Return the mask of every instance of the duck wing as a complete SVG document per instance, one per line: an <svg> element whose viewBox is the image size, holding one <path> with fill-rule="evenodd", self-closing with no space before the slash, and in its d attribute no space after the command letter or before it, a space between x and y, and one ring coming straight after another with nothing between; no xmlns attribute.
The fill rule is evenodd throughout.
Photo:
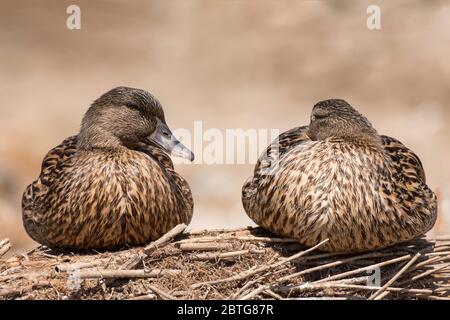
<svg viewBox="0 0 450 320"><path fill-rule="evenodd" d="M52 185L55 179L62 170L64 165L76 153L77 147L77 136L73 136L66 139L59 145L48 152L44 158L41 167L41 172L39 178L27 187L23 196L23 207L25 208L34 203L38 199L40 195L44 195Z"/></svg>
<svg viewBox="0 0 450 320"><path fill-rule="evenodd" d="M311 139L306 135L307 129L308 131L308 126L300 126L287 131L279 135L278 140L279 147L281 155L288 151L295 146Z"/></svg>
<svg viewBox="0 0 450 320"><path fill-rule="evenodd" d="M310 139L306 134L309 126L300 126L302 127L297 127L282 133L272 142L262 154L259 158L257 163L255 167L254 173L255 177L262 174L269 168L274 166L280 158L290 150L296 146L306 141L309 141Z"/></svg>
<svg viewBox="0 0 450 320"><path fill-rule="evenodd" d="M271 180L270 177L275 169L277 170L279 159L290 150L296 146L310 140L306 133L308 129L308 126L300 126L302 127L297 127L280 134L266 149L259 158L255 167L253 176L247 179L242 188L242 202L246 212L253 212L254 207L261 201L257 200L259 191L269 184Z"/></svg>
<svg viewBox="0 0 450 320"><path fill-rule="evenodd" d="M405 146L398 140L394 138L388 136L382 135L382 144L386 153L387 153L396 167L398 172L402 172L409 178L420 177L425 184L426 182L426 177L424 169L421 161L417 155Z"/></svg>
<svg viewBox="0 0 450 320"><path fill-rule="evenodd" d="M77 149L77 136L71 136L56 147L50 150L44 158L42 163L40 177L28 186L23 193L22 201L23 223L28 232L33 238L46 231L42 229L36 230L30 230L29 228L33 229L43 219L43 215L51 208L51 202L55 200L56 195L51 192L55 181L69 161L68 160L73 157Z"/></svg>

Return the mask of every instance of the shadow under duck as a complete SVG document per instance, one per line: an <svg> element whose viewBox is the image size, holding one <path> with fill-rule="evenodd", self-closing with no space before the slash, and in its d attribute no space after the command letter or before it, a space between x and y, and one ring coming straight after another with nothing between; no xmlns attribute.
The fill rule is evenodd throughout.
<svg viewBox="0 0 450 320"><path fill-rule="evenodd" d="M158 100L149 93L143 90L125 87L117 87L104 94L93 103L84 116L79 134L68 138L48 153L43 160L41 173L38 179L26 188L22 198L23 221L27 233L36 241L47 246L83 249L116 249L128 246L140 246L160 237L177 224L190 222L193 214L193 202L189 185L174 169L171 159L167 153L193 160L194 155L174 137L166 123L162 107Z"/></svg>
<svg viewBox="0 0 450 320"><path fill-rule="evenodd" d="M327 238L328 242L321 246L320 250L334 252L355 252L381 248L418 237L430 230L436 221L437 211L436 197L426 184L424 169L418 157L398 140L377 133L368 120L344 100L331 99L319 102L314 106L309 126L298 127L281 134L268 148L256 164L253 177L249 178L243 186L242 195L243 206L249 217L257 224L279 235L292 238L307 246L312 246Z"/></svg>

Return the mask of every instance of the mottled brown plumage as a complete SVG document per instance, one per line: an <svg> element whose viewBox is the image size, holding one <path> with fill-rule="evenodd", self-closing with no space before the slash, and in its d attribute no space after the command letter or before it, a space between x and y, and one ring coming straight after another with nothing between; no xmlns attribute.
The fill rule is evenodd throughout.
<svg viewBox="0 0 450 320"><path fill-rule="evenodd" d="M437 214L436 196L426 185L424 169L418 157L398 140L378 134L367 119L343 100L326 100L314 105L310 125L292 129L280 135L260 158L255 168L254 175L243 186L242 199L247 215L259 225L280 235L297 239L303 244L312 246L327 238L331 240L321 247L324 251L361 251L380 248L415 238L429 231L434 225Z"/></svg>
<svg viewBox="0 0 450 320"><path fill-rule="evenodd" d="M115 249L127 246L143 245L158 238L179 223L190 223L193 211L193 201L188 183L174 171L172 162L167 152L192 159L194 155L175 139L165 123L164 114L160 103L149 93L142 90L124 87L118 87L108 92L95 101L84 116L79 134L65 140L46 155L43 161L40 177L25 189L22 202L24 226L29 235L38 242L51 247L64 247L80 249Z"/></svg>

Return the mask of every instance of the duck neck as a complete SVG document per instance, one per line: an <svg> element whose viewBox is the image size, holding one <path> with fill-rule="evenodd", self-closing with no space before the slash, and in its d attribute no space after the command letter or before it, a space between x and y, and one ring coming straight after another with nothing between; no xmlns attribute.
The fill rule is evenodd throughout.
<svg viewBox="0 0 450 320"><path fill-rule="evenodd" d="M374 133L375 134L361 133L353 133L349 134L342 134L334 136L331 137L332 140L339 140L353 144L362 145L370 145L376 147L381 147L382 141L381 143L381 138L378 134Z"/></svg>
<svg viewBox="0 0 450 320"><path fill-rule="evenodd" d="M78 136L78 149L84 150L107 149L119 149L123 148L121 140L116 136L112 133L105 130L100 127L91 127L83 128L83 126Z"/></svg>

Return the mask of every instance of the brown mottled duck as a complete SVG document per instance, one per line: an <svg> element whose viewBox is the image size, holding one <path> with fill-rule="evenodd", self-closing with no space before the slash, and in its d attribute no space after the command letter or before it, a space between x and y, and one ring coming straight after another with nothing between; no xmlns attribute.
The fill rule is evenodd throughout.
<svg viewBox="0 0 450 320"><path fill-rule="evenodd" d="M194 154L180 143L174 136L166 123L162 106L156 98L144 90L125 87L117 87L104 94L93 102L83 118L79 134L68 138L59 145L48 152L43 161L40 177L26 188L22 199L23 221L27 233L37 242L52 247L62 247L80 249L117 249L123 247L143 245L158 238L176 225L182 223L188 224L191 220L193 212L193 201L188 183L175 170L168 154L193 160Z"/></svg>
<svg viewBox="0 0 450 320"><path fill-rule="evenodd" d="M396 139L378 134L367 119L345 101L334 99L319 102L313 108L309 126L298 127L281 134L258 160L252 177L243 185L242 196L243 205L249 217L257 224L279 235L292 238L307 246L312 246L327 238L328 242L321 246L321 250L333 252L355 252L381 248L421 236L433 227L437 214L437 203L435 194L427 187L423 166L417 155Z"/></svg>

